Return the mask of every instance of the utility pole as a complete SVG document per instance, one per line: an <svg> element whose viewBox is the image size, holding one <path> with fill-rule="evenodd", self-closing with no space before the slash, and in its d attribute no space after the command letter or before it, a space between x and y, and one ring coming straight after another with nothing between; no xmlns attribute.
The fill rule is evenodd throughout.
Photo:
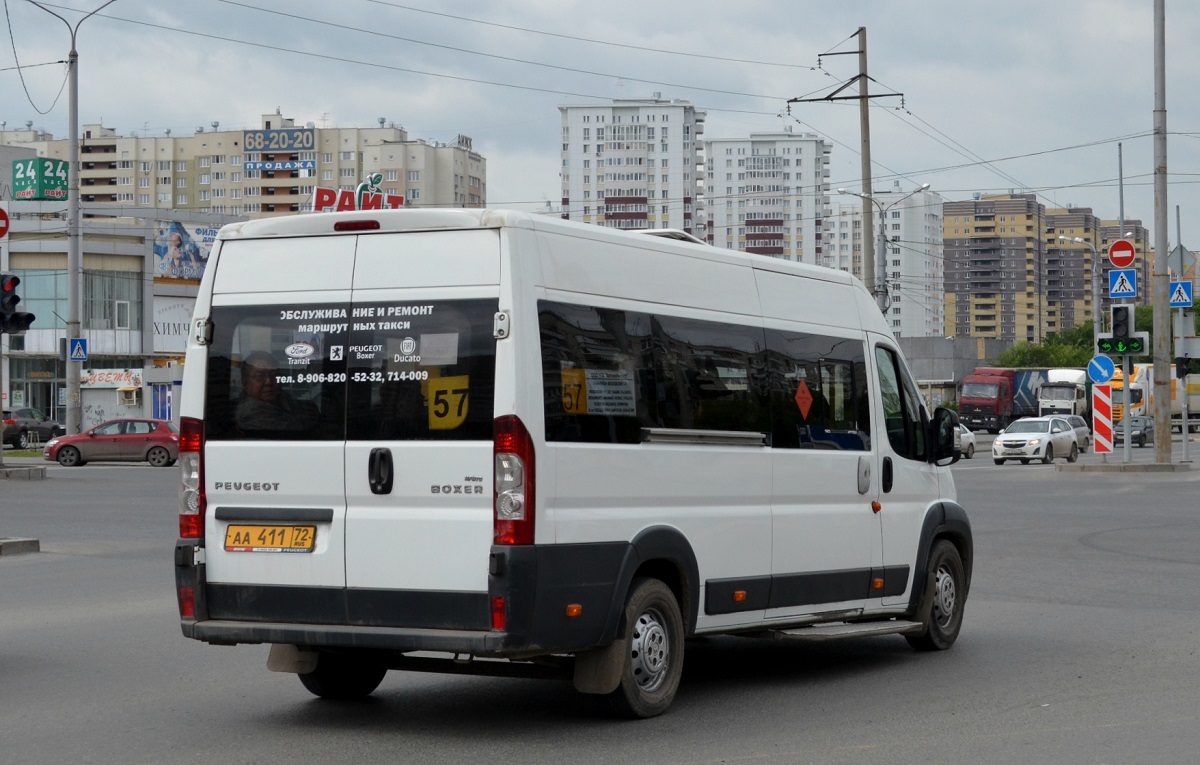
<svg viewBox="0 0 1200 765"><path fill-rule="evenodd" d="M1171 462L1172 432L1170 421L1170 404L1171 382L1168 355L1170 349L1169 322L1167 138L1165 56L1165 0L1154 0L1154 172L1153 179L1155 203L1155 251L1153 281L1154 302L1153 307L1153 414L1155 425L1155 461L1163 465Z"/></svg>
<svg viewBox="0 0 1200 765"><path fill-rule="evenodd" d="M787 104L800 103L846 100L858 100L860 105L860 137L863 199L862 206L862 247L863 253L862 274L865 287L874 297L881 311L886 311L886 293L882 271L885 261L882 253L876 253L876 247L872 203L870 197L872 190L872 165L870 147L869 109L871 96L868 91L869 76L867 72L867 33L865 27L859 27L856 33L858 40L858 50L823 54L821 56L848 55L858 55L859 74L826 96L815 98L790 98ZM858 95L846 96L837 95L854 84L858 85ZM898 93L884 93L873 97L903 96Z"/></svg>

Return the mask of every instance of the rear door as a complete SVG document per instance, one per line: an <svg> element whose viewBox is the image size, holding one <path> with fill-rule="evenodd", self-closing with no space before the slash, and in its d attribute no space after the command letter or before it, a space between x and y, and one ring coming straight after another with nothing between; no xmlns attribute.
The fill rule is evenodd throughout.
<svg viewBox="0 0 1200 765"><path fill-rule="evenodd" d="M350 235L224 242L217 256L206 377L204 477L209 511L206 527L210 614L215 618L273 618L317 622L344 622L345 555L345 491L344 460L346 365L350 293L356 238Z"/></svg>
<svg viewBox="0 0 1200 765"><path fill-rule="evenodd" d="M347 607L351 623L432 628L487 629L490 623L487 602L488 556L492 540L492 451L496 346L493 331L500 283L500 237L496 230L363 235L360 239L356 261L350 332L347 345L346 556Z"/></svg>

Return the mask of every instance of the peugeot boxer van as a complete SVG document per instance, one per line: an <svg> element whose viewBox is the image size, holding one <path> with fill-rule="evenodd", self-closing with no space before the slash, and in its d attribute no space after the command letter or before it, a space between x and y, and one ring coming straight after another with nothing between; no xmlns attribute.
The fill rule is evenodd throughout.
<svg viewBox="0 0 1200 765"><path fill-rule="evenodd" d="M946 409L928 413L883 316L860 282L846 273L659 236L630 233L513 211L411 209L312 214L234 224L221 229L201 284L188 343L181 407L179 537L174 560L183 635L216 645L270 644L268 669L294 673L318 697L349 699L373 693L389 669L563 677L584 693L606 696L624 714L646 718L667 710L679 687L687 637L728 634L802 641L866 635L900 635L918 650L948 649L959 636L973 563L972 533L947 466L959 458L957 415Z"/></svg>

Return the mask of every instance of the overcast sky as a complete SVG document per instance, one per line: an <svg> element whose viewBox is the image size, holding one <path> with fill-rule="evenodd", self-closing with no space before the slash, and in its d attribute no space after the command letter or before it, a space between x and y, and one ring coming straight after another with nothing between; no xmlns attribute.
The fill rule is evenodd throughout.
<svg viewBox="0 0 1200 765"><path fill-rule="evenodd" d="M857 50L856 29L866 27L872 93L903 93L873 100L871 131L876 189L928 183L947 200L969 199L974 192L1035 191L1046 205L1090 207L1105 219L1118 217L1118 141L1124 146L1125 216L1153 229L1153 0L1088 0L1084 2L932 0L910 3L884 1L743 0L737 3L538 0L484 3L440 0L117 0L83 23L76 38L80 61L80 123L101 123L123 134L188 134L217 120L222 129L258 128L261 115L278 109L301 125L374 127L381 116L404 126L411 137L445 142L465 133L488 161L488 202L493 206L529 206L560 199L560 106L651 96L684 99L707 111L706 139L783 129L818 133L833 142L831 187L861 188L857 102L788 104L788 98L826 96L858 72L856 55L822 55ZM32 123L65 139L68 129L63 64L71 43L67 25L25 0L3 0L12 41L0 40L0 118L11 130ZM1176 243L1176 205L1181 207L1184 244L1200 248L1200 54L1200 2L1167 0L1167 102L1169 141L1169 240ZM105 0L48 0L42 3L74 24Z"/></svg>

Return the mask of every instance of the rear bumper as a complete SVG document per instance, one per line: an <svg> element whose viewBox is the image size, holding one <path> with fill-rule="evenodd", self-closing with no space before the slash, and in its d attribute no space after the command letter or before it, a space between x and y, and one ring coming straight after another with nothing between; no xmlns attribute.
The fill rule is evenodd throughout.
<svg viewBox="0 0 1200 765"><path fill-rule="evenodd" d="M183 622L183 632L186 637L217 644L259 643L296 645L310 647L332 647L410 651L424 650L481 655L504 653L506 633L475 631L356 626L320 625L220 620Z"/></svg>
<svg viewBox="0 0 1200 765"><path fill-rule="evenodd" d="M613 639L632 560L636 557L629 543L493 547L490 559L462 564L490 566L487 592L454 592L419 590L370 590L349 588L207 583L206 568L194 542L181 540L176 549L176 587L192 593L193 616L180 619L184 636L216 644L263 643L405 651L438 651L498 656L517 654L570 652L607 644ZM491 609L502 598L503 627L496 630Z"/></svg>

